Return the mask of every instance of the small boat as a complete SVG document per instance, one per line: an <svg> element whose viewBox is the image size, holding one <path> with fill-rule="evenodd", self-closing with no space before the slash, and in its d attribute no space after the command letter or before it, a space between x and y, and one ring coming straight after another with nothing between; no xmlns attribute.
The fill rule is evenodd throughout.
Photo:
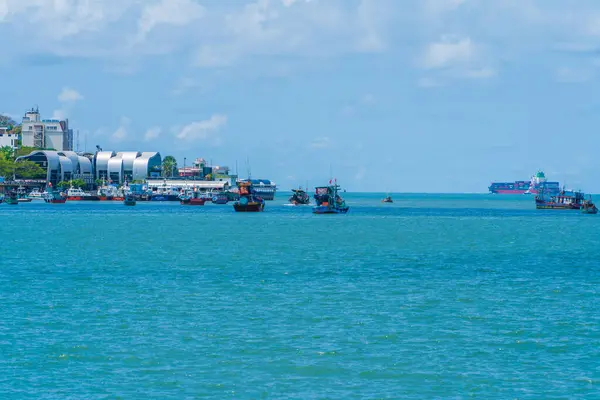
<svg viewBox="0 0 600 400"><path fill-rule="evenodd" d="M310 203L310 198L308 194L301 187L298 189L292 189L293 195L289 198L289 202L294 205L309 205Z"/></svg>
<svg viewBox="0 0 600 400"><path fill-rule="evenodd" d="M45 200L44 193L40 192L39 188L35 188L26 196L29 198L33 200Z"/></svg>
<svg viewBox="0 0 600 400"><path fill-rule="evenodd" d="M200 206L204 205L207 200L207 198L202 195L202 193L196 190L187 190L184 194L179 195L180 204L185 205L200 205Z"/></svg>
<svg viewBox="0 0 600 400"><path fill-rule="evenodd" d="M563 189L556 195L546 196L543 192L535 196L536 209L545 209L568 210L580 210L585 201L585 195L580 191L567 191Z"/></svg>
<svg viewBox="0 0 600 400"><path fill-rule="evenodd" d="M68 189L67 194L67 199L70 201L96 201L100 200L100 197L96 195L93 195L83 191L82 189L72 187Z"/></svg>
<svg viewBox="0 0 600 400"><path fill-rule="evenodd" d="M47 203L54 204L62 204L66 203L67 199L67 195L64 193L57 190L54 190L50 189L45 193L44 197L44 201Z"/></svg>
<svg viewBox="0 0 600 400"><path fill-rule="evenodd" d="M28 203L32 201L32 199L28 197L26 191L24 187L20 186L17 189L16 194L17 192L17 201L20 203Z"/></svg>
<svg viewBox="0 0 600 400"><path fill-rule="evenodd" d="M580 208L580 211L584 214L597 214L598 210L594 203L592 202L591 195L589 200L584 200Z"/></svg>
<svg viewBox="0 0 600 400"><path fill-rule="evenodd" d="M13 190L7 194L9 195L4 198L4 202L7 204L12 205L17 205L19 204L17 192Z"/></svg>
<svg viewBox="0 0 600 400"><path fill-rule="evenodd" d="M263 199L257 196L254 190L252 182L249 180L247 181L242 181L238 182L239 194L239 200L234 203L234 210L237 212L259 212L264 210L265 203Z"/></svg>
<svg viewBox="0 0 600 400"><path fill-rule="evenodd" d="M387 195L383 200L382 198L382 203L393 203L392 197L389 195Z"/></svg>
<svg viewBox="0 0 600 400"><path fill-rule="evenodd" d="M131 194L126 194L124 197L124 198L123 202L125 206L134 206L136 205L136 201L135 197Z"/></svg>
<svg viewBox="0 0 600 400"><path fill-rule="evenodd" d="M335 184L329 184L328 186L316 187L316 191L314 195L316 207L313 207L313 213L318 214L344 214L348 212L349 208L343 199L338 194L340 187L335 180Z"/></svg>

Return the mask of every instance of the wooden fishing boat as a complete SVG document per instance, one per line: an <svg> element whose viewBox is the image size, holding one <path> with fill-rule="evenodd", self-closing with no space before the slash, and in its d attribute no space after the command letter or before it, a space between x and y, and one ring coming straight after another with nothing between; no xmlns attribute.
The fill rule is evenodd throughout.
<svg viewBox="0 0 600 400"><path fill-rule="evenodd" d="M125 206L135 206L137 201L136 202L136 198L131 194L128 194L124 196L123 202Z"/></svg>
<svg viewBox="0 0 600 400"><path fill-rule="evenodd" d="M263 211L265 205L264 200L256 195L254 191L252 182L249 180L247 181L242 181L238 182L239 194L239 200L234 203L234 210L237 212L258 212Z"/></svg>
<svg viewBox="0 0 600 400"><path fill-rule="evenodd" d="M346 214L350 207L346 205L345 200L340 197L338 193L340 188L336 180L333 185L330 179L328 186L316 187L316 191L314 196L316 205L313 209L313 214Z"/></svg>

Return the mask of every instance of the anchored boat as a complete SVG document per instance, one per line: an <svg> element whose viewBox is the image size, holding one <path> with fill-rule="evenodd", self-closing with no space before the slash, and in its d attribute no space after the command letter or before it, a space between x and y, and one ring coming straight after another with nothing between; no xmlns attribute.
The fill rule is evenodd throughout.
<svg viewBox="0 0 600 400"><path fill-rule="evenodd" d="M67 197L65 194L55 189L51 189L51 185L45 193L43 198L46 203L57 204L62 204L66 203Z"/></svg>
<svg viewBox="0 0 600 400"><path fill-rule="evenodd" d="M566 191L563 189L558 194L549 196L542 192L535 197L536 209L548 209L571 210L580 210L586 201L585 198L585 194L580 191Z"/></svg>
<svg viewBox="0 0 600 400"><path fill-rule="evenodd" d="M316 191L314 196L316 205L313 209L313 213L318 214L344 214L348 212L349 208L343 199L338 194L340 187L335 180L335 184L329 184L328 186L316 187Z"/></svg>
<svg viewBox="0 0 600 400"><path fill-rule="evenodd" d="M580 211L584 214L597 214L598 210L598 209L592 201L591 196L590 196L589 200L584 200L584 201L581 206Z"/></svg>
<svg viewBox="0 0 600 400"><path fill-rule="evenodd" d="M234 203L234 210L237 212L259 212L264 210L264 200L256 195L251 181L238 181L239 195L239 200Z"/></svg>
<svg viewBox="0 0 600 400"><path fill-rule="evenodd" d="M13 205L18 205L19 201L18 200L18 196L17 192L13 190L14 191L9 192L7 196L5 197L4 201L6 204Z"/></svg>
<svg viewBox="0 0 600 400"><path fill-rule="evenodd" d="M196 190L189 190L179 196L180 202L183 205L204 205L207 199L202 193Z"/></svg>
<svg viewBox="0 0 600 400"><path fill-rule="evenodd" d="M136 204L136 199L134 195L130 193L129 193L125 195L123 202L125 206L135 206Z"/></svg>
<svg viewBox="0 0 600 400"><path fill-rule="evenodd" d="M294 205L306 205L310 204L310 198L306 191L304 190L300 187L299 189L292 189L293 195L289 198L289 202Z"/></svg>

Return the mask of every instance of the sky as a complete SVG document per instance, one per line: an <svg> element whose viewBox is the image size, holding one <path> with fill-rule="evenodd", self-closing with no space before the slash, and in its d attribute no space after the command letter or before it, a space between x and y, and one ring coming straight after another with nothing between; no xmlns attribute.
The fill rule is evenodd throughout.
<svg viewBox="0 0 600 400"><path fill-rule="evenodd" d="M79 136L79 149L156 151L176 157L180 165L201 156L216 165L238 166L239 175L275 180L281 189L326 183L332 174L347 191L414 192L486 192L491 181L525 180L541 168L550 179L587 192L600 193L599 120L600 2L591 0L86 0L0 0L0 111L19 120L27 109L38 106L43 118L66 117Z"/></svg>

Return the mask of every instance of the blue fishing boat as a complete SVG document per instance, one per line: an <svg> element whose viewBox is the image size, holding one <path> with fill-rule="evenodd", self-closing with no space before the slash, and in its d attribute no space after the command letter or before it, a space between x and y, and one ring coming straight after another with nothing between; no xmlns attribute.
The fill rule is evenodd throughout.
<svg viewBox="0 0 600 400"><path fill-rule="evenodd" d="M338 194L340 187L335 180L334 184L330 181L328 186L315 187L316 191L314 197L316 205L313 209L313 213L318 214L344 214L348 212L349 208L343 199Z"/></svg>
<svg viewBox="0 0 600 400"><path fill-rule="evenodd" d="M250 181L242 181L237 183L239 190L239 200L234 203L234 210L237 212L260 212L264 210L265 202L261 197L257 196L254 190L253 185Z"/></svg>
<svg viewBox="0 0 600 400"><path fill-rule="evenodd" d="M129 193L128 192L125 196L123 201L125 206L135 206L137 202L135 197L133 194Z"/></svg>

